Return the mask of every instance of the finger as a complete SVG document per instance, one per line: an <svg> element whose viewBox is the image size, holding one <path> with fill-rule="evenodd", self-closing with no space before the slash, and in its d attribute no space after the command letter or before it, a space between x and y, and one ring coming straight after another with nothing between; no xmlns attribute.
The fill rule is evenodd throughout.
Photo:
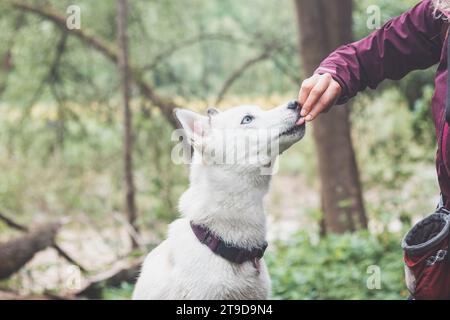
<svg viewBox="0 0 450 320"><path fill-rule="evenodd" d="M302 125L305 121L305 117L301 117L297 120L296 125Z"/></svg>
<svg viewBox="0 0 450 320"><path fill-rule="evenodd" d="M313 88L314 86L317 82L319 75L316 74L311 77L303 81L299 92L298 99L299 104L302 106L304 105L310 92Z"/></svg>
<svg viewBox="0 0 450 320"><path fill-rule="evenodd" d="M340 89L333 85L328 87L319 100L314 106L313 108L305 118L305 121L311 121L315 119L319 114L327 109L333 105L336 101L339 95Z"/></svg>
<svg viewBox="0 0 450 320"><path fill-rule="evenodd" d="M305 121L311 121L315 119L319 114L323 112L329 108L334 104L337 99L338 95L337 96L338 90L334 87L329 87L319 100L314 106L310 113L305 117Z"/></svg>
<svg viewBox="0 0 450 320"><path fill-rule="evenodd" d="M341 95L342 91L342 87L340 86L338 82L334 81L332 81L332 85L335 90L335 97L331 104L328 105L325 109L320 112L325 113L326 113L330 110L333 105L335 105Z"/></svg>
<svg viewBox="0 0 450 320"><path fill-rule="evenodd" d="M331 80L331 76L327 75L323 75L316 84L311 90L306 101L302 106L301 115L303 116L307 116L312 109L314 105L318 102L323 93L325 92L329 85Z"/></svg>

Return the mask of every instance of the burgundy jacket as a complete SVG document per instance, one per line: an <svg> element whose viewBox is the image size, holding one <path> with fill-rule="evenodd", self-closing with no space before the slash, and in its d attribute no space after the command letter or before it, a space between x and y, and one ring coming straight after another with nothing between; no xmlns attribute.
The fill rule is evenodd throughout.
<svg viewBox="0 0 450 320"><path fill-rule="evenodd" d="M435 91L432 100L432 111L438 144L438 150L436 160L436 165L439 183L444 199L446 208L450 210L450 156L450 139L447 139L448 133L448 127L445 120L445 109L447 78L447 54L446 35L448 24L444 19L435 17L431 0L423 0L410 10L391 20L382 27L363 39L339 48L328 56L319 66L315 73L330 73L343 89L337 104L342 104L367 87L375 89L380 82L385 79L399 80L412 70L425 69L439 63L435 78Z"/></svg>

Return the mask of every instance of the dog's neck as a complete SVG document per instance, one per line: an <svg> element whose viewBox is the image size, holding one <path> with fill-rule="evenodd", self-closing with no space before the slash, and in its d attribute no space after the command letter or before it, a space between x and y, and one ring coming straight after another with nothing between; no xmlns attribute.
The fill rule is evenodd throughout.
<svg viewBox="0 0 450 320"><path fill-rule="evenodd" d="M269 188L270 176L261 175L259 172L234 170L235 168L224 166L209 166L201 164L193 164L191 168L190 187L182 196L180 200L180 210L183 216L196 224L204 225L226 242L248 249L260 246L265 241L266 231L266 222L263 204L263 199Z"/></svg>

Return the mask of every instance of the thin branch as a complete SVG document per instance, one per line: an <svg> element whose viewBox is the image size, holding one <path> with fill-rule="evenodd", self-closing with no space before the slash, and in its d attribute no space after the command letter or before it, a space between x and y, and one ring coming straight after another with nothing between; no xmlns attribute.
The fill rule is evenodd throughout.
<svg viewBox="0 0 450 320"><path fill-rule="evenodd" d="M217 34L211 33L213 34L200 34L190 38L179 41L175 44L157 54L153 59L151 63L141 68L146 71L153 70L165 59L166 59L178 51L203 41L223 41L236 42L240 41L231 35L225 34Z"/></svg>
<svg viewBox="0 0 450 320"><path fill-rule="evenodd" d="M0 212L0 220L1 220L8 226L12 228L23 232L27 232L28 230L28 228L16 222L12 219L4 215L4 214Z"/></svg>
<svg viewBox="0 0 450 320"><path fill-rule="evenodd" d="M224 83L216 98L215 105L219 105L222 101L228 91L234 83L235 81L239 79L242 74L248 69L254 65L260 62L269 58L274 48L269 48L264 51L258 55L245 61L244 63L234 70Z"/></svg>
<svg viewBox="0 0 450 320"><path fill-rule="evenodd" d="M282 63L275 57L272 57L272 63L273 61L275 67L280 70L283 74L289 78L294 85L299 85L301 82L302 81L300 76L296 73L291 71L288 66L286 66Z"/></svg>
<svg viewBox="0 0 450 320"><path fill-rule="evenodd" d="M69 30L66 26L66 17L49 6L45 8L29 4L22 1L14 0L7 0L13 7L36 15L46 19L52 22L63 31L73 35L83 42L101 53L115 64L118 60L118 54L117 47L90 32L89 30L83 29L75 29ZM180 107L172 100L159 96L151 85L146 82L141 71L130 63L130 75L135 84L138 86L142 94L150 100L155 105L160 108L162 113L173 126L178 126L172 115L173 108Z"/></svg>
<svg viewBox="0 0 450 320"><path fill-rule="evenodd" d="M25 120L27 114L31 111L33 107L41 96L44 91L46 84L50 83L50 84L58 79L58 71L60 62L65 49L67 37L67 33L62 33L61 37L56 47L55 55L46 75L42 79L37 89L33 95L32 98L26 107L24 108L25 110L22 115L18 128L22 127Z"/></svg>
<svg viewBox="0 0 450 320"><path fill-rule="evenodd" d="M14 7L23 11L33 13L39 16L51 21L65 32L69 32L77 37L82 41L87 43L102 53L110 59L116 61L117 59L117 54L116 49L110 44L102 39L95 36L88 31L80 29L73 29L69 30L66 26L66 17L55 10L48 5L44 8L39 6L35 6L26 2L13 0L9 0L9 3Z"/></svg>
<svg viewBox="0 0 450 320"><path fill-rule="evenodd" d="M54 58L53 62L50 67L47 81L52 81L50 82L57 81L59 78L59 67L62 57L63 54L65 50L67 41L67 33L63 32L59 41L56 48L55 58Z"/></svg>

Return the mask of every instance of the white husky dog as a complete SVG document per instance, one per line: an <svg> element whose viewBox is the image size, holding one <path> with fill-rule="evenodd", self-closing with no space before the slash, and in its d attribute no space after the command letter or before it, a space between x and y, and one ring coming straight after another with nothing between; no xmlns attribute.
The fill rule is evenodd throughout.
<svg viewBox="0 0 450 320"><path fill-rule="evenodd" d="M256 106L241 106L221 112L216 109L208 109L207 116L183 109L176 109L175 115L183 128L187 139L194 149L191 168L189 189L181 196L179 207L182 217L170 224L168 238L147 255L133 294L133 299L268 299L270 292L270 281L265 263L261 258L266 245L266 222L263 204L263 198L269 189L270 175L263 171L270 168L278 155L303 137L305 130L305 125L296 125L299 118L299 105L293 101L287 104L265 111ZM254 140L254 131L268 133L256 135L259 141ZM243 145L245 152L239 152ZM232 135L224 135L225 130Z"/></svg>

